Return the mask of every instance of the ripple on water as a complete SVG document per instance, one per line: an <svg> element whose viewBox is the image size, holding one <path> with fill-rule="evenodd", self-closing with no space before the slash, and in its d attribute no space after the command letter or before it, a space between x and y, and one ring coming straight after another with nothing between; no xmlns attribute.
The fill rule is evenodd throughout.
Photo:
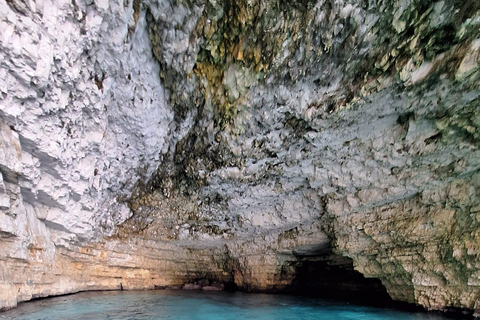
<svg viewBox="0 0 480 320"><path fill-rule="evenodd" d="M269 294L250 294L244 293L173 291L92 292L39 300L22 304L18 308L0 314L0 319L23 320L85 320L96 319L121 320L129 319L142 320L147 319L204 320L246 319L277 320L309 319L334 320L425 320L443 320L450 319L443 315L418 312L406 312L393 309L353 305L343 302L297 296Z"/></svg>

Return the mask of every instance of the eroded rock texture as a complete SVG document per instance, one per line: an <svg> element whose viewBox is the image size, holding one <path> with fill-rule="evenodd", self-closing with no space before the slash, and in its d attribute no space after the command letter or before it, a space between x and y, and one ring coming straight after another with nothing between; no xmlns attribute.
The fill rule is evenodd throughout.
<svg viewBox="0 0 480 320"><path fill-rule="evenodd" d="M480 10L478 1L292 1L48 0L0 0L0 173L0 309L34 297L93 289L126 289L177 286L205 279L234 285L245 290L307 290L322 294L336 287L349 294L386 291L394 299L418 304L430 309L480 309L480 111Z"/></svg>

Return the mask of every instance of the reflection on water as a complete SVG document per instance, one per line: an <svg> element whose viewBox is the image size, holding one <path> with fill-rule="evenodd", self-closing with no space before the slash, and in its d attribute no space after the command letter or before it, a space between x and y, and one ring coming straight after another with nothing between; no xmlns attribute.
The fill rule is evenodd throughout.
<svg viewBox="0 0 480 320"><path fill-rule="evenodd" d="M240 319L245 320L249 319L276 320L286 319L359 320L365 319L372 320L411 320L416 319L443 320L448 319L443 316L418 312L412 313L389 309L352 305L342 302L296 296L265 294L249 294L243 293L172 291L109 292L91 292L40 300L22 304L17 308L8 312L0 313L0 319L25 320L50 320L71 319L75 320L104 319L133 319L137 320L150 319L172 319L179 320L192 319L199 320Z"/></svg>

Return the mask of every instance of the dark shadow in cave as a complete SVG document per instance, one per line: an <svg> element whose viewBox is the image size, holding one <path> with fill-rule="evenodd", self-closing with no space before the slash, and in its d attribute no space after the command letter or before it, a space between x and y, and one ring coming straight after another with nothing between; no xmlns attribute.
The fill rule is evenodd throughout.
<svg viewBox="0 0 480 320"><path fill-rule="evenodd" d="M347 303L391 308L405 311L416 312L427 312L423 307L413 304L392 300L380 280L375 278L366 278L359 272L354 269L352 259L333 253L331 246L327 243L305 246L293 250L294 260L288 262L290 268L295 268L295 275L290 286L286 290L289 294L313 296L324 299L331 299L343 301ZM465 319L465 317L471 317L473 311L464 309L452 308L447 308L442 311L429 311L447 319Z"/></svg>
<svg viewBox="0 0 480 320"><path fill-rule="evenodd" d="M295 275L287 291L290 293L313 296L332 299L337 299L365 304L383 305L382 306L394 304L380 280L372 278L366 278L359 272L354 269L352 259L333 253L332 249L328 243L305 246L292 250L295 260L288 262L290 268L295 268Z"/></svg>

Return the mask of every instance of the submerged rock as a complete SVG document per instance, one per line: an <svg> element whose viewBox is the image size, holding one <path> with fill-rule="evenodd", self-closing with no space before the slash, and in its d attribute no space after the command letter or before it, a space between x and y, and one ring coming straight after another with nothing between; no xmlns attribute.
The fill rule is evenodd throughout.
<svg viewBox="0 0 480 320"><path fill-rule="evenodd" d="M0 216L0 310L33 298L85 290L178 287L221 288L220 284L252 291L304 290L342 295L376 294L438 310L457 308L478 311L480 292L480 195L480 105L479 41L480 10L478 1L378 1L362 2L310 0L306 1L157 1L38 1L0 0ZM208 279L208 284L193 284L200 279Z"/></svg>

